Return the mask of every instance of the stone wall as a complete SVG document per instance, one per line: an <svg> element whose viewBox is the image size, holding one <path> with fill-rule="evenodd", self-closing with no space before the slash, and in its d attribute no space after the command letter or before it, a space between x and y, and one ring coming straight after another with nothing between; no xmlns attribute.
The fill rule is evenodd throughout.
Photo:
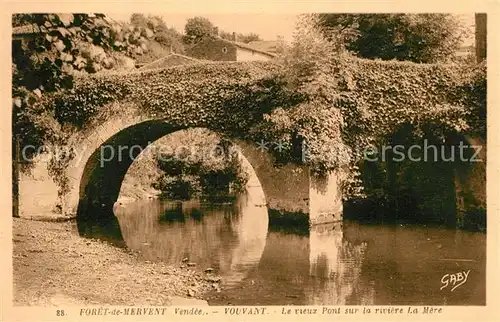
<svg viewBox="0 0 500 322"><path fill-rule="evenodd" d="M58 208L59 203L58 196L58 186L52 179L48 172L46 159L47 155L44 154L39 156L35 161L35 165L29 173L21 173L19 180L19 215L23 218L39 218L52 217L54 213L61 211L62 209Z"/></svg>
<svg viewBox="0 0 500 322"><path fill-rule="evenodd" d="M310 199L310 222L313 224L330 223L340 221L343 219L343 206L341 190L341 178L340 173L338 171L330 173L326 178L318 178L314 176L311 176L309 189Z"/></svg>

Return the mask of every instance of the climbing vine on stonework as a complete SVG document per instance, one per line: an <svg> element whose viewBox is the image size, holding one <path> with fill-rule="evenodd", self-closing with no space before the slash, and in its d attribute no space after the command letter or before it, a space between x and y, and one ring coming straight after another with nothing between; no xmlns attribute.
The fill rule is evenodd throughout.
<svg viewBox="0 0 500 322"><path fill-rule="evenodd" d="M228 136L254 141L284 142L282 151L270 150L282 162L296 162L308 164L320 174L344 166L351 166L356 154L365 145L382 139L401 124L410 123L426 129L432 123L434 131L441 133L471 131L480 121L469 116L484 105L485 95L480 86L485 82L485 68L464 72L457 66L419 65L411 63L361 60L346 57L330 61L332 70L343 70L342 77L333 77L297 90L297 84L293 84L282 67L275 63L237 63L203 64L143 72L76 77L74 89L53 95L50 104L54 104L56 119L62 124L70 123L82 128L88 120L106 109L110 102L133 103L140 112L152 117L161 118L174 125L182 127L204 127Z"/></svg>
<svg viewBox="0 0 500 322"><path fill-rule="evenodd" d="M316 174L321 175L335 169L347 169L347 191L354 191L351 183L356 182L356 162L366 145L382 142L402 125L412 123L416 136L431 131L434 136L444 138L450 133L463 132L486 136L486 65L444 65L359 59L352 57L312 28L300 28L292 45L283 48L283 55L273 62L242 62L204 63L153 70L123 73L81 74L79 69L90 73L113 66L113 52L118 51L129 54L142 48L150 33L118 26L101 15L48 15L32 16L41 32L32 41L15 43L13 57L13 114L14 132L36 146L44 144L64 146L75 132L106 121L107 111L118 106L132 106L136 113L164 120L177 128L204 127L228 137L275 144L267 146L278 163L294 162L309 165ZM53 160L49 170L61 187L61 195L68 191L65 170L73 153L69 152L60 160Z"/></svg>
<svg viewBox="0 0 500 322"><path fill-rule="evenodd" d="M345 190L353 190L350 183L356 182L356 161L367 145L382 142L401 125L412 124L417 136L432 129L436 137L444 137L451 132L475 131L485 119L478 116L485 107L485 66L415 64L407 62L383 61L358 59L336 49L313 29L303 29L297 39L279 60L271 62L245 62L205 63L124 74L83 75L75 79L73 89L55 94L48 104L54 105L56 119L61 124L71 124L79 128L85 127L89 120L98 118L108 107L110 102L133 104L139 112L151 118L161 119L178 128L203 127L229 137L258 142L279 142L279 149L268 147L278 163L294 162L308 165L319 176L336 169L347 169L345 182L349 183Z"/></svg>

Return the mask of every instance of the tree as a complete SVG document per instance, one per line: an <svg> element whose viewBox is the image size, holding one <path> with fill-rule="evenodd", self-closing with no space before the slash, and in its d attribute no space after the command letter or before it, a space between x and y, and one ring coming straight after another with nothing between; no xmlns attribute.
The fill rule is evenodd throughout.
<svg viewBox="0 0 500 322"><path fill-rule="evenodd" d="M176 53L184 53L185 49L184 50L184 45L182 41L182 35L178 31L173 28L168 28L167 30L156 33L154 38L156 42L169 49Z"/></svg>
<svg viewBox="0 0 500 322"><path fill-rule="evenodd" d="M318 14L319 20L319 26L327 38L343 42L346 48L361 57L373 59L378 58L385 60L395 59L400 60L407 60L420 63L430 63L450 60L458 49L465 35L465 30L461 25L457 17L450 14Z"/></svg>
<svg viewBox="0 0 500 322"><path fill-rule="evenodd" d="M138 27L148 27L148 22L149 22L145 15L140 13L135 13L131 15L130 20L131 25Z"/></svg>
<svg viewBox="0 0 500 322"><path fill-rule="evenodd" d="M234 40L233 37L234 39L234 34L230 32L227 32L222 30L219 34L220 38L232 41Z"/></svg>
<svg viewBox="0 0 500 322"><path fill-rule="evenodd" d="M232 41L237 41L245 43L248 43L252 41L256 41L261 40L259 35L255 33L251 33L245 34L240 33L236 34L231 32L221 31L218 35L223 39L224 39Z"/></svg>
<svg viewBox="0 0 500 322"><path fill-rule="evenodd" d="M12 52L12 146L16 147L19 142L23 158L31 158L37 154L42 146L53 144L65 145L63 124L59 120L54 106L45 107L40 103L52 92L71 90L73 86L73 76L75 72L95 73L101 70L111 69L125 61L125 55L131 55L144 47L144 38L138 33L109 19L103 14L13 14L12 19L12 26L30 29L35 32L18 37L13 35ZM62 174L68 162L71 151L53 155L48 164L49 173L59 185L59 198L64 195L68 188L68 179ZM13 164L13 174L12 178L14 201L18 196L18 165ZM18 148L13 148L13 161L20 159ZM22 171L29 170L31 163L23 163ZM28 146L32 146L32 149L23 150Z"/></svg>
<svg viewBox="0 0 500 322"><path fill-rule="evenodd" d="M229 193L240 193L244 191L244 187L248 180L248 176L241 164L238 154L232 147L229 141L223 139L214 133L203 129L191 129L175 133L172 137L162 139L156 143L162 149L154 156L161 174L153 184L154 188L160 190L163 196L172 199L188 199L200 196L207 199L214 200L227 197Z"/></svg>
<svg viewBox="0 0 500 322"><path fill-rule="evenodd" d="M182 36L177 30L173 28L169 28L160 16L150 16L149 18L154 28L155 35L154 40L163 46L176 53L184 53L184 48Z"/></svg>
<svg viewBox="0 0 500 322"><path fill-rule="evenodd" d="M192 44L198 42L202 38L209 35L214 35L216 29L212 22L208 18L198 16L188 19L185 28L185 42Z"/></svg>
<svg viewBox="0 0 500 322"><path fill-rule="evenodd" d="M244 43L248 43L252 41L257 41L261 40L259 35L255 33L249 33L247 34L238 34L237 39L239 41Z"/></svg>
<svg viewBox="0 0 500 322"><path fill-rule="evenodd" d="M155 15L148 15L146 18L146 15L136 13L131 15L130 21L130 25L142 31L145 30L149 30L155 34L161 33L170 30L166 24L161 16Z"/></svg>
<svg viewBox="0 0 500 322"><path fill-rule="evenodd" d="M132 14L130 21L131 21L131 25L141 30L145 30L146 34L150 32L152 36L150 38L159 44L159 45L151 43L149 47L149 54L139 59L143 62L149 62L164 56L171 50L176 53L184 53L184 49L182 36L175 28L169 28L161 16L155 15L150 15L146 16L142 14Z"/></svg>

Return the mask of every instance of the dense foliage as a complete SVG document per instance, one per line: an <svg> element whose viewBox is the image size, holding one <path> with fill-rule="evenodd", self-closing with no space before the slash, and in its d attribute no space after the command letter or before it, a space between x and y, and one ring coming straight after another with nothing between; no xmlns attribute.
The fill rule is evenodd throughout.
<svg viewBox="0 0 500 322"><path fill-rule="evenodd" d="M169 27L167 25L161 16L151 15L146 16L143 14L131 14L130 23L131 25L137 28L141 28L152 32L153 36L149 41L148 46L148 51L142 55L138 55L136 58L139 63L148 63L165 56L171 52L169 51L182 54L186 50L184 49L183 36L175 28Z"/></svg>
<svg viewBox="0 0 500 322"><path fill-rule="evenodd" d="M172 151L160 153L156 156L158 167L162 174L160 178L153 184L154 188L160 191L162 196L168 199L176 199L185 200L197 198L213 201L223 200L242 192L248 179L248 175L243 169L237 152L231 149L231 145L228 141L222 140L218 137L210 139L210 135L204 137L196 136L197 142L192 140L188 143L189 149L184 145L182 151Z"/></svg>
<svg viewBox="0 0 500 322"><path fill-rule="evenodd" d="M190 44L194 44L204 37L216 34L217 32L216 28L212 22L208 19L200 16L196 16L187 20L184 31L185 33L185 43Z"/></svg>
<svg viewBox="0 0 500 322"><path fill-rule="evenodd" d="M198 16L188 19L185 25L184 34L185 32L184 39L185 43L189 45L197 43L201 39L206 36L210 36L217 35L224 39L228 40L241 42L246 43L253 41L261 40L258 34L252 32L248 33L234 33L221 30L216 26L207 18Z"/></svg>
<svg viewBox="0 0 500 322"><path fill-rule="evenodd" d="M160 16L145 16L141 14L132 14L130 23L118 23L102 14L14 14L12 20L13 27L21 28L20 35L14 35L12 52L13 94L13 132L21 137L21 146L31 145L40 146L49 137L54 140L59 129L53 118L54 111L49 108L41 110L36 110L37 102L43 100L45 93L72 89L74 74L79 73L95 73L110 70L134 69L133 59L143 62L157 59L166 55L171 50L178 53L184 52L181 34L166 25Z"/></svg>
<svg viewBox="0 0 500 322"><path fill-rule="evenodd" d="M392 14L319 14L319 25L325 35L331 39L341 40L348 50L353 52L360 57L373 59L378 58L386 60L396 59L424 63L442 62L452 58L459 48L463 40L466 31L456 16L449 14L407 14L396 13Z"/></svg>
<svg viewBox="0 0 500 322"><path fill-rule="evenodd" d="M261 40L259 35L255 33L250 33L246 34L240 33L234 33L222 31L218 35L223 39L245 43L248 43L253 41L257 41Z"/></svg>
<svg viewBox="0 0 500 322"><path fill-rule="evenodd" d="M68 132L57 120L55 109L50 104L40 108L49 99L46 94L73 89L74 76L83 73L102 73L111 70L129 70L134 68L134 59L151 60L164 56L169 46L178 52L182 51L181 35L166 27L160 17L152 16L147 18L142 15L133 15L131 24L118 23L102 14L13 14L12 19L13 31L12 54L12 108L13 147L15 137L19 138L21 150L26 158L32 158L43 145L63 145ZM60 193L66 191L67 180L63 173L65 165L72 156L69 150L66 158L52 158L49 163L49 172L60 186ZM22 162L22 170L29 170L32 163ZM13 176L14 192L17 188L15 176ZM28 146L35 147L24 150Z"/></svg>
<svg viewBox="0 0 500 322"><path fill-rule="evenodd" d="M279 66L272 63L231 63L194 65L125 75L121 74L78 78L71 92L53 96L51 103L56 107L58 121L63 124L70 123L80 127L104 110L107 103L114 101L134 102L140 112L164 119L173 125L184 127L205 127L220 133L257 142L262 139L268 142L276 142L280 140L285 143L279 154L274 148L269 151L276 153L279 160L305 162L321 173L353 162L363 146L382 138L400 124L410 122L422 127L431 126L439 132L468 130L468 107L465 100L469 97L473 79L461 76L459 67L371 61L346 59L342 69L345 73L343 80L332 81L328 78L322 83L309 82L301 85L300 92L279 70ZM296 148L305 142L307 147L307 159L303 159L302 150ZM330 88L330 92L325 92L325 88Z"/></svg>
<svg viewBox="0 0 500 322"><path fill-rule="evenodd" d="M336 44L325 40L319 31L306 21L303 28L298 30L297 37L278 62L237 62L200 64L124 74L83 75L76 78L73 89L53 94L36 107L41 110L55 109L57 124L85 127L91 119L104 121L106 109L111 102L132 103L140 114L162 119L179 128L204 127L232 138L239 138L257 142L263 141L279 145L269 147L278 162L295 162L308 164L319 175L333 169L347 169L346 190L353 194L352 186L356 183L355 166L366 145L385 141L389 134L405 123L413 124L415 136L431 130L439 138L449 133L478 130L485 121L476 111L485 109L485 66L472 69L468 66L415 64L410 62L378 61L355 58L339 50Z"/></svg>
<svg viewBox="0 0 500 322"><path fill-rule="evenodd" d="M13 23L36 31L27 37L22 36L13 42L12 54L13 92L13 133L21 137L21 147L31 144L37 147L42 145L48 139L53 141L57 140L60 128L53 118L53 108L47 106L43 109L36 108L45 98L46 93L73 89L74 73L83 72L94 73L102 70L119 68L127 62L125 55L132 56L143 52L147 47L147 40L153 36L147 29L119 25L101 14L36 14L28 15L13 15Z"/></svg>

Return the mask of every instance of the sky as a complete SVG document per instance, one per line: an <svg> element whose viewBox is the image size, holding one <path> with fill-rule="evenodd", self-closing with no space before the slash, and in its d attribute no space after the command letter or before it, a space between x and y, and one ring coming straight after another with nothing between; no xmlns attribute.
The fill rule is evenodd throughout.
<svg viewBox="0 0 500 322"><path fill-rule="evenodd" d="M242 33L246 34L251 32L259 35L262 40L276 40L280 35L287 41L292 41L294 29L297 14L248 14L240 13L238 14L199 14L209 19L221 31ZM167 14L155 13L153 14L162 16L167 25L183 32L187 19L191 18L197 15L193 13L185 14ZM130 14L108 14L107 15L117 21L129 21Z"/></svg>
<svg viewBox="0 0 500 322"><path fill-rule="evenodd" d="M286 14L247 13L227 14L208 13L199 15L208 18L221 31L243 33L256 33L264 40L275 40L281 35L287 43L292 40L297 18L297 14L290 13ZM187 20L199 14L195 13L183 14L178 13L174 14L170 13L150 13L162 16L164 20L169 27L173 27L182 33ZM462 14L460 17L464 25L470 27L474 25L474 14ZM108 16L118 21L128 21L131 14L121 13L117 14L107 13ZM464 45L471 45L474 40L473 35L464 41Z"/></svg>

